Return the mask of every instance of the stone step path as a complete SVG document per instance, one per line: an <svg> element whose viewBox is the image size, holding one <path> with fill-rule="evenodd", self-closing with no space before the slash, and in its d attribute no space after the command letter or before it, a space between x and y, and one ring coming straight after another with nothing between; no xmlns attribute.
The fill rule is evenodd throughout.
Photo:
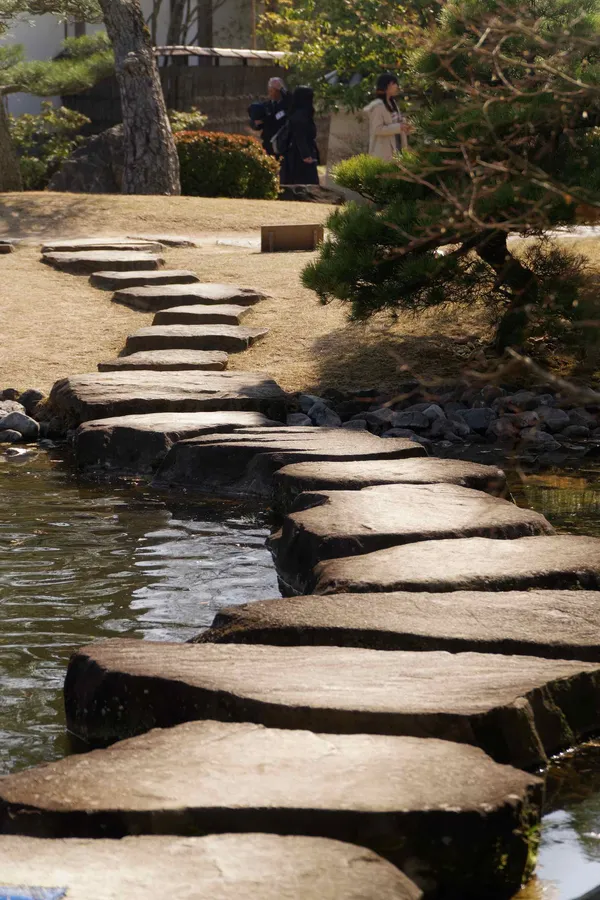
<svg viewBox="0 0 600 900"><path fill-rule="evenodd" d="M156 474L156 484L184 486L219 496L249 496L270 499L273 491L273 477L276 471L287 464L304 460L320 460L401 459L426 455L424 448L415 442L402 438L383 439L365 432L351 432L341 429L283 427L276 429L242 428L233 435L197 438L174 445Z"/></svg>
<svg viewBox="0 0 600 900"><path fill-rule="evenodd" d="M142 240L159 242L166 247L177 248L194 248L198 246L196 242L187 237L178 235L166 234L159 234L155 235L130 235L127 239L134 240Z"/></svg>
<svg viewBox="0 0 600 900"><path fill-rule="evenodd" d="M112 252L108 251L85 251L80 253L56 252L43 254L41 261L67 273L82 275L89 275L105 271L123 271L127 273L143 271L156 270L164 265L164 258L151 253L127 251Z"/></svg>
<svg viewBox="0 0 600 900"><path fill-rule="evenodd" d="M104 372L79 375L57 381L52 388L47 405L47 416L55 416L72 428L86 421L129 415L163 412L249 411L262 412L271 419L280 420L284 418L286 409L286 394L274 381L259 373L237 372L159 372L143 371Z"/></svg>
<svg viewBox="0 0 600 900"><path fill-rule="evenodd" d="M259 425L263 427L277 427L280 423L269 419L258 411L218 411L214 412L195 412L157 413L107 418L88 422L79 427L74 438L74 453L76 465L80 470L102 469L106 471L144 473L151 472L164 457L172 445L178 441L199 435L234 431L239 428Z"/></svg>
<svg viewBox="0 0 600 900"><path fill-rule="evenodd" d="M283 646L314 645L356 647L379 650L444 651L527 655L555 659L576 659L600 663L600 591L531 591L517 592L452 592L445 594L404 592L372 594L337 594L265 600L220 609L211 627L196 639L196 643L246 643Z"/></svg>
<svg viewBox="0 0 600 900"><path fill-rule="evenodd" d="M187 305L212 304L219 305L234 304L240 306L251 306L264 299L264 295L252 289L231 285L212 283L200 283L198 278L192 279L198 283L187 286L181 283L169 283L149 284L136 287L125 287L117 289L112 300L145 311L157 311Z"/></svg>
<svg viewBox="0 0 600 900"><path fill-rule="evenodd" d="M539 766L547 761L547 756L571 745L600 728L600 663L474 653L383 651L338 647L282 647L245 644L175 644L115 638L84 647L72 655L65 682L65 707L68 729L86 741L107 743L149 730L197 719L254 722L273 728L305 729L313 732L403 735L437 738L478 745L497 761L525 767Z"/></svg>
<svg viewBox="0 0 600 900"><path fill-rule="evenodd" d="M596 590L600 588L600 539L581 536L560 535L539 537L527 537L506 541L477 537L458 540L435 540L391 548L355 557L327 560L315 567L314 592L320 594L357 592L380 592L403 591L438 592L467 590L494 591L526 590L534 588Z"/></svg>
<svg viewBox="0 0 600 900"><path fill-rule="evenodd" d="M257 327L253 328L229 325L178 325L151 326L143 328L127 337L124 354L143 351L177 349L202 350L218 350L229 353L243 352L268 333L268 329Z"/></svg>
<svg viewBox="0 0 600 900"><path fill-rule="evenodd" d="M372 487L357 491L307 492L298 497L290 513L284 518L281 529L270 538L269 545L274 557L279 577L293 593L309 593L314 587L314 568L323 560L366 554L389 547L422 541L479 536L498 539L513 539L530 535L553 534L554 530L544 516L534 511L517 507L514 503L477 491L452 484L414 485L397 484Z"/></svg>
<svg viewBox="0 0 600 900"><path fill-rule="evenodd" d="M41 250L42 254L54 253L58 252L75 253L94 251L108 251L112 252L131 251L154 253L161 253L166 248L161 242L155 241L114 238L83 238L81 239L71 239L52 241L42 245Z"/></svg>
<svg viewBox="0 0 600 900"><path fill-rule="evenodd" d="M213 721L187 724L118 743L109 749L76 756L0 779L0 823L3 831L58 837L114 837L168 830L177 834L246 831L265 834L310 835L368 847L399 867L414 870L437 895L456 898L509 897L520 887L540 813L542 782L538 777L492 761L476 748L443 741L378 735L324 735ZM282 876L287 868L284 854L273 861ZM238 871L243 865L233 857L225 868ZM373 880L378 877L378 868L369 861ZM335 900L348 896L336 887ZM261 857L248 863L252 872ZM357 878L368 867L357 867ZM306 868L311 858L303 856Z"/></svg>
<svg viewBox="0 0 600 900"><path fill-rule="evenodd" d="M152 897L176 900L336 900L421 900L421 890L390 863L368 850L350 844L320 838L255 834L219 834L199 837L145 836L124 837L120 840L74 838L49 840L11 836L0 837L0 894L4 896L3 885L60 885L67 889L66 900L147 900Z"/></svg>
<svg viewBox="0 0 600 900"><path fill-rule="evenodd" d="M222 324L235 326L240 324L240 322L252 309L248 306L230 305L194 305L173 307L156 313L152 322L152 326L171 325L207 325Z"/></svg>
<svg viewBox="0 0 600 900"><path fill-rule="evenodd" d="M159 351L145 351L131 354L125 357L120 357L100 363L97 367L99 372L110 371L142 370L159 371L183 371L190 370L221 371L227 368L228 360L228 355L222 351L166 350Z"/></svg>
<svg viewBox="0 0 600 900"><path fill-rule="evenodd" d="M112 270L94 272L90 277L90 285L102 289L114 291L121 289L141 286L187 284L199 282L199 277L189 270L172 270L164 269L160 271L153 271L137 272Z"/></svg>
<svg viewBox="0 0 600 900"><path fill-rule="evenodd" d="M338 462L332 461L302 462L283 467L274 476L274 505L278 512L284 514L288 512L300 493L305 491L358 490L371 486L390 484L431 484L448 483L485 491L495 495L505 491L506 479L504 472L496 467L457 460L420 457L403 460L362 460Z"/></svg>

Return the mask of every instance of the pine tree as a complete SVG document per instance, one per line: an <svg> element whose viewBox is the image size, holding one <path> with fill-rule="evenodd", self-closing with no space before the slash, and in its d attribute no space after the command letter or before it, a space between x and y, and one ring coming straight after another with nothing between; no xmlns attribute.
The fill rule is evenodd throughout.
<svg viewBox="0 0 600 900"><path fill-rule="evenodd" d="M435 28L422 33L421 47L412 56L409 81L420 101L410 114L415 127L410 149L391 163L360 156L339 165L337 180L367 198L366 205L351 204L334 213L328 224L332 234L322 247L319 259L305 270L304 281L324 302L336 298L352 303L352 317L361 320L380 310L421 309L451 302L468 303L483 296L498 309L497 348L523 342L529 324L543 308L567 314L577 307L577 292L582 280L580 262L543 236L550 229L574 223L583 210L597 210L600 200L600 0L455 0L442 8ZM524 257L512 254L506 242L511 232L536 239Z"/></svg>

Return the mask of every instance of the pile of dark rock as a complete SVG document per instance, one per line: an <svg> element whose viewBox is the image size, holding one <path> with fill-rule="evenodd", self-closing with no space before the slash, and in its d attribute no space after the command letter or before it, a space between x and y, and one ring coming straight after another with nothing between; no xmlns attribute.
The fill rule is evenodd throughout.
<svg viewBox="0 0 600 900"><path fill-rule="evenodd" d="M48 435L47 426L37 420L39 404L45 399L45 395L40 391L32 388L22 392L12 388L8 388L0 392L0 443L32 443L47 439Z"/></svg>
<svg viewBox="0 0 600 900"><path fill-rule="evenodd" d="M462 384L447 385L435 391L413 381L403 384L395 395L383 395L374 389L349 392L327 391L320 397L308 394L295 394L295 409L288 417L288 424L339 427L347 429L366 430L383 437L408 437L437 450L463 444L488 444L534 456L556 452L581 456L593 448L600 449L600 402L592 404L562 395L549 385L536 385L527 389L512 388L508 385L475 387Z"/></svg>

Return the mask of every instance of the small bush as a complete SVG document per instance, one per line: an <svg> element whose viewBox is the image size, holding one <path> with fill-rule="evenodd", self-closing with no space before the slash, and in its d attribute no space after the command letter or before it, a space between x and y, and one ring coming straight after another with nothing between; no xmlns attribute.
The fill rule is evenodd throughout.
<svg viewBox="0 0 600 900"><path fill-rule="evenodd" d="M62 107L56 108L48 101L44 101L39 115L25 114L15 117L9 116L9 124L13 141L18 154L24 190L43 190L47 185L51 177L83 138L77 133L83 125L89 123L90 119L79 113Z"/></svg>
<svg viewBox="0 0 600 900"><path fill-rule="evenodd" d="M251 137L212 132L183 131L174 134L179 156L181 175L181 189L183 195L259 199L276 199L278 192L279 164L266 154L258 141Z"/></svg>
<svg viewBox="0 0 600 900"><path fill-rule="evenodd" d="M207 120L207 116L202 114L196 107L192 107L189 111L168 110L168 116L173 133L184 131L200 131L206 124Z"/></svg>

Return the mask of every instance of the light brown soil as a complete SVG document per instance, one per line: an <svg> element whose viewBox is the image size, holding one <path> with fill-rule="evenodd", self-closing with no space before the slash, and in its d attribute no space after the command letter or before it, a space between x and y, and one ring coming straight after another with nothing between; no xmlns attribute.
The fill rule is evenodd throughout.
<svg viewBox="0 0 600 900"><path fill-rule="evenodd" d="M40 263L39 242L51 238L177 234L201 240L198 248L165 250L167 268L192 268L203 281L228 282L259 288L271 296L254 308L243 324L269 326L269 335L249 351L230 357L230 368L266 372L288 390L360 387L392 388L409 373L433 382L458 375L467 366L477 365L480 340L491 335L484 307L437 309L421 315L400 314L395 323L374 320L367 325L349 323L345 304L320 305L314 294L301 286L300 274L312 254L261 254L255 247L218 245L217 237L257 241L261 224L323 223L332 208L317 204L176 197L113 196L30 193L0 195L0 234L26 238L14 254L0 256L0 328L4 340L0 360L0 386L49 388L57 378L95 370L97 363L119 354L128 333L150 324L152 316L110 302L111 294L90 287L87 278L60 273ZM572 248L598 257L598 241L577 241Z"/></svg>

